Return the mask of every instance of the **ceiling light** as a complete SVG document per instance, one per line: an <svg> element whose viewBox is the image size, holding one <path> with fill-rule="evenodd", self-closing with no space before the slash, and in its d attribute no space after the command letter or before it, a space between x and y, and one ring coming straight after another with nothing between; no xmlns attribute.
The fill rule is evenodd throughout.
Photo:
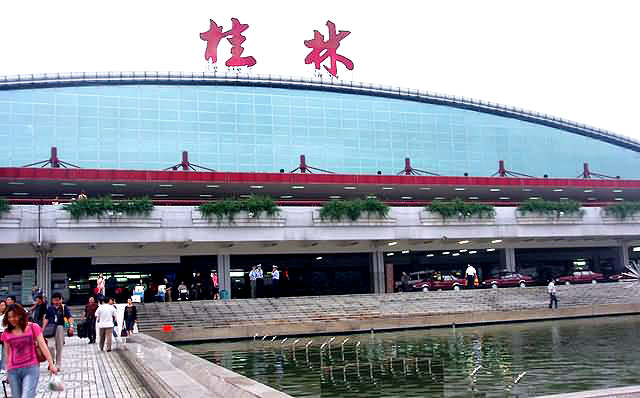
<svg viewBox="0 0 640 398"><path fill-rule="evenodd" d="M619 189L615 189L611 191L614 193L620 193L624 191L620 189Z"/></svg>
<svg viewBox="0 0 640 398"><path fill-rule="evenodd" d="M431 190L431 188L429 187L420 187L419 190Z"/></svg>
<svg viewBox="0 0 640 398"><path fill-rule="evenodd" d="M410 250L404 250L403 249L402 254L406 254L410 253Z"/></svg>
<svg viewBox="0 0 640 398"><path fill-rule="evenodd" d="M499 192L500 190L500 188L493 188L489 189L491 192Z"/></svg>
<svg viewBox="0 0 640 398"><path fill-rule="evenodd" d="M618 201L622 201L625 199L623 198L617 197L615 198L614 199L614 200Z"/></svg>
<svg viewBox="0 0 640 398"><path fill-rule="evenodd" d="M470 200L477 200L480 198L476 196L472 196L467 198Z"/></svg>
<svg viewBox="0 0 640 398"><path fill-rule="evenodd" d="M430 253L425 256L427 257L432 257L435 255L432 253ZM639 248L640 250L640 247Z"/></svg>
<svg viewBox="0 0 640 398"><path fill-rule="evenodd" d="M449 255L450 253L450 251L446 251L441 253L444 255Z"/></svg>
<svg viewBox="0 0 640 398"><path fill-rule="evenodd" d="M63 193L63 196L76 196L76 194L74 193Z"/></svg>
<svg viewBox="0 0 640 398"><path fill-rule="evenodd" d="M443 200L447 198L444 197L435 197L434 200Z"/></svg>
<svg viewBox="0 0 640 398"><path fill-rule="evenodd" d="M529 199L534 200L541 199L541 197L535 196L531 196L533 197L529 197Z"/></svg>
<svg viewBox="0 0 640 398"><path fill-rule="evenodd" d="M122 193L112 193L111 196L118 197L122 197L125 195Z"/></svg>
<svg viewBox="0 0 640 398"><path fill-rule="evenodd" d="M164 188L168 188L173 187L173 184L160 184L159 187Z"/></svg>
<svg viewBox="0 0 640 398"><path fill-rule="evenodd" d="M570 198L566 197L560 197L559 200L567 200Z"/></svg>
<svg viewBox="0 0 640 398"><path fill-rule="evenodd" d="M239 197L244 198L249 198L252 196L248 194L241 194L243 195L239 195Z"/></svg>
<svg viewBox="0 0 640 398"><path fill-rule="evenodd" d="M488 252L492 252L496 250L495 248L489 248L485 250Z"/></svg>
<svg viewBox="0 0 640 398"><path fill-rule="evenodd" d="M304 189L304 186L299 185L295 185L290 187L293 189Z"/></svg>
<svg viewBox="0 0 640 398"><path fill-rule="evenodd" d="M318 260L322 260L324 258L321 256L319 256L314 259Z"/></svg>
<svg viewBox="0 0 640 398"><path fill-rule="evenodd" d="M8 185L24 185L24 182L8 182Z"/></svg>
<svg viewBox="0 0 640 398"><path fill-rule="evenodd" d="M559 188L555 188L557 189L553 189L553 192L563 192L563 189Z"/></svg>
<svg viewBox="0 0 640 398"><path fill-rule="evenodd" d="M12 195L29 195L29 193L23 192L16 192L12 193Z"/></svg>
<svg viewBox="0 0 640 398"><path fill-rule="evenodd" d="M586 193L590 193L594 191L591 189L586 189L582 192Z"/></svg>
<svg viewBox="0 0 640 398"><path fill-rule="evenodd" d="M395 188L391 187L382 187L383 190L392 190Z"/></svg>
<svg viewBox="0 0 640 398"><path fill-rule="evenodd" d="M283 199L290 199L294 197L291 195L281 195L280 198Z"/></svg>
<svg viewBox="0 0 640 398"><path fill-rule="evenodd" d="M631 250L635 252L640 252L640 246L636 247L635 247Z"/></svg>
<svg viewBox="0 0 640 398"><path fill-rule="evenodd" d="M366 198L369 199L376 199L376 196L374 195L367 195Z"/></svg>
<svg viewBox="0 0 640 398"><path fill-rule="evenodd" d="M598 198L592 197L588 197L587 200L592 201L594 201Z"/></svg>
<svg viewBox="0 0 640 398"><path fill-rule="evenodd" d="M206 185L207 188L218 188L221 186L219 185Z"/></svg>
<svg viewBox="0 0 640 398"><path fill-rule="evenodd" d="M504 197L499 197L500 200L509 200L510 198L511 197L506 197L502 196Z"/></svg>
<svg viewBox="0 0 640 398"><path fill-rule="evenodd" d="M530 188L523 188L522 191L525 192L530 192L533 190Z"/></svg>
<svg viewBox="0 0 640 398"><path fill-rule="evenodd" d="M76 183L66 182L62 182L61 185L64 186L74 186L78 185Z"/></svg>
<svg viewBox="0 0 640 398"><path fill-rule="evenodd" d="M169 195L165 194L155 194L152 196L157 197L166 197Z"/></svg>
<svg viewBox="0 0 640 398"><path fill-rule="evenodd" d="M211 197L214 195L208 194L201 194L198 196L203 197Z"/></svg>
<svg viewBox="0 0 640 398"><path fill-rule="evenodd" d="M453 189L455 189L455 191L463 191L466 189L462 187L457 187Z"/></svg>
<svg viewBox="0 0 640 398"><path fill-rule="evenodd" d="M111 185L115 187L124 187L128 184L122 183L112 183Z"/></svg>
<svg viewBox="0 0 640 398"><path fill-rule="evenodd" d="M466 252L469 250L465 249L460 249L459 252Z"/></svg>
<svg viewBox="0 0 640 398"><path fill-rule="evenodd" d="M494 244L503 242L503 240L501 239L494 239L496 240L492 240L491 243Z"/></svg>
<svg viewBox="0 0 640 398"><path fill-rule="evenodd" d="M253 189L261 189L265 187L262 185L251 185L250 188Z"/></svg>
<svg viewBox="0 0 640 398"><path fill-rule="evenodd" d="M471 242L468 240L462 240L457 243L459 244L466 244Z"/></svg>
<svg viewBox="0 0 640 398"><path fill-rule="evenodd" d="M410 200L414 198L411 196L402 196L401 199L408 200Z"/></svg>
<svg viewBox="0 0 640 398"><path fill-rule="evenodd" d="M394 246L398 244L398 242L396 241L391 241L393 242L389 242L388 245L389 246Z"/></svg>
<svg viewBox="0 0 640 398"><path fill-rule="evenodd" d="M339 195L332 195L328 197L331 199L339 199L342 197Z"/></svg>
<svg viewBox="0 0 640 398"><path fill-rule="evenodd" d="M357 188L354 186L346 186L344 187L343 188L343 189L348 190L354 190Z"/></svg>
<svg viewBox="0 0 640 398"><path fill-rule="evenodd" d="M393 256L395 254L392 252L390 252L385 255L389 256Z"/></svg>
<svg viewBox="0 0 640 398"><path fill-rule="evenodd" d="M467 253L469 254L475 254L478 252L476 250L472 250Z"/></svg>
<svg viewBox="0 0 640 398"><path fill-rule="evenodd" d="M458 256L461 254L459 253L453 253L452 256Z"/></svg>

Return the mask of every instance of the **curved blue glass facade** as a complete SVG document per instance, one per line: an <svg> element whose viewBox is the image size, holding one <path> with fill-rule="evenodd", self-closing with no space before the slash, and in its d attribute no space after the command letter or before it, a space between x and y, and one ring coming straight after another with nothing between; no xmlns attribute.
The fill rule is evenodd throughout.
<svg viewBox="0 0 640 398"><path fill-rule="evenodd" d="M58 146L60 159L87 168L162 169L180 162L180 151L188 150L191 162L221 171L255 171L276 172L282 168L288 171L296 167L299 154L306 154L309 165L337 172L354 174L395 173L403 169L405 157L410 157L414 167L444 175L488 176L496 172L498 160L505 160L508 169L536 176L575 177L582 171L582 163L588 161L592 171L624 178L640 178L637 166L640 154L634 150L560 129L518 119L444 105L368 95L308 89L194 84L175 85L149 84L95 84L97 85L0 90L0 166L19 166L48 158L50 146Z"/></svg>

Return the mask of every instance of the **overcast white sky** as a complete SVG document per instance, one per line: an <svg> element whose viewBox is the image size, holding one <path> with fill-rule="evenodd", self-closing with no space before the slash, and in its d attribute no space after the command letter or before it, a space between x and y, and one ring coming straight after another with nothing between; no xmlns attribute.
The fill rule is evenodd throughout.
<svg viewBox="0 0 640 398"><path fill-rule="evenodd" d="M504 0L380 1L376 0L256 1L252 0L166 1L129 0L93 1L3 1L0 13L0 75L55 72L112 71L205 71L207 67L204 58L206 43L199 38L199 33L208 30L210 18L229 30L232 16L251 26L245 33L244 56L255 56L257 63L251 73L312 77L314 68L303 61L309 51L302 42L312 38L314 28L327 36L326 20L331 19L339 30L349 30L352 34L342 41L338 52L352 60L356 66L352 72L339 65L339 75L342 79L414 88L496 102L562 117L640 139L638 109L640 59L638 41L640 37L639 2L634 0ZM221 66L230 55L230 44L224 39L217 50Z"/></svg>

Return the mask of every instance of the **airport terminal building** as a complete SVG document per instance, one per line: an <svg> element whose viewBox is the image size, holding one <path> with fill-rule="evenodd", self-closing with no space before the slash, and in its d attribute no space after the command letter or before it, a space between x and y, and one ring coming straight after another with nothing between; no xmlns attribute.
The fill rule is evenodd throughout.
<svg viewBox="0 0 640 398"><path fill-rule="evenodd" d="M640 142L574 122L496 104L400 88L313 79L197 73L121 72L10 76L0 78L0 195L12 205L10 210L0 214L0 297L13 293L28 302L33 283L49 292L61 290L70 304L84 302L93 291L98 273L115 276L123 299L140 280L151 290L166 277L174 284L191 281L195 273L219 272L220 286L234 298L248 297L248 271L258 263L268 272L274 264L281 268L284 296L392 292L401 272L462 272L469 262L478 268L483 278L500 271L524 272L539 281L578 270L590 270L608 275L621 272L628 261L638 258L633 246L640 245L640 217L616 218L604 211L607 205L640 201ZM84 191L90 198L111 197L114 201L147 196L154 201L153 211L146 217L73 218L61 207ZM255 195L273 197L282 211L273 217L238 217L234 222L207 220L197 210L201 202ZM388 217L336 222L319 218L318 209L328 200L374 197L392 206ZM425 210L425 204L455 199L495 205L495 218L442 220ZM516 206L532 197L555 201L574 200L582 204L580 217L537 217L520 214Z"/></svg>

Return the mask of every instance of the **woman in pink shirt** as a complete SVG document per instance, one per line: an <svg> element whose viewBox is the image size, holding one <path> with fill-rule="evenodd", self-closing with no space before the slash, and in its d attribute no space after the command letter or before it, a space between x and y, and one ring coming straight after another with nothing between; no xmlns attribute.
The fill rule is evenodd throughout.
<svg viewBox="0 0 640 398"><path fill-rule="evenodd" d="M13 397L18 398L35 398L39 375L39 363L36 352L36 344L45 356L49 365L49 370L53 375L59 371L55 366L42 334L42 330L39 325L29 322L27 314L21 305L13 304L7 308L3 322L5 330L1 337L7 362L7 374Z"/></svg>
<svg viewBox="0 0 640 398"><path fill-rule="evenodd" d="M97 279L96 294L97 295L105 295L105 280L102 273L100 273Z"/></svg>

